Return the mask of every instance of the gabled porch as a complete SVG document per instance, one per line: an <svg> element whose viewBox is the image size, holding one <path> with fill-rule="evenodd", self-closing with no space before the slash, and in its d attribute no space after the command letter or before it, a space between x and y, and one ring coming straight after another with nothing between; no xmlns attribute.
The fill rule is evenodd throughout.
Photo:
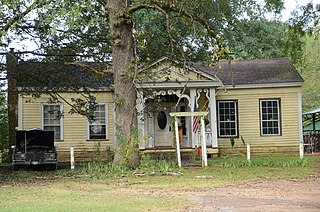
<svg viewBox="0 0 320 212"><path fill-rule="evenodd" d="M216 78L192 67L173 62L164 58L139 71L139 75L144 76L143 83L136 83L137 91L137 111L139 132L143 138L139 145L140 150L147 152L166 152L175 151L174 130L174 123L169 114L171 112L184 112L207 111L209 115L205 116L206 142L208 149L208 153L216 154L218 145L217 135L216 112L216 89L221 86L220 81ZM192 152L194 147L201 145L200 136L200 127L199 120L193 117L181 117L178 121L180 146L182 152Z"/></svg>

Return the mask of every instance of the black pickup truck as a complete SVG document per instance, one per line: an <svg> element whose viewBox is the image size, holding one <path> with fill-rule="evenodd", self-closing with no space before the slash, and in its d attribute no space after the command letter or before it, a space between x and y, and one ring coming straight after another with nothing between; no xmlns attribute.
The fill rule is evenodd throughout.
<svg viewBox="0 0 320 212"><path fill-rule="evenodd" d="M43 167L49 170L55 170L57 167L57 153L56 149L54 145L54 131L45 131L41 129L32 129L28 130L16 130L16 144L13 148L12 162L13 170L17 170L22 167L30 166L39 167Z"/></svg>

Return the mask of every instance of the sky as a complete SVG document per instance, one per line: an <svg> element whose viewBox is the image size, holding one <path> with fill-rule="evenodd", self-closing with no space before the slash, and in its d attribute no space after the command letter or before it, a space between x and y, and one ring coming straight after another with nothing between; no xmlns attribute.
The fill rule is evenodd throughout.
<svg viewBox="0 0 320 212"><path fill-rule="evenodd" d="M285 0L285 5L284 3L285 10L283 10L282 15L282 21L287 21L289 19L290 15L291 12L295 9L297 5L305 5L309 2L311 1L309 0ZM320 0L313 0L313 4L314 3L320 4Z"/></svg>

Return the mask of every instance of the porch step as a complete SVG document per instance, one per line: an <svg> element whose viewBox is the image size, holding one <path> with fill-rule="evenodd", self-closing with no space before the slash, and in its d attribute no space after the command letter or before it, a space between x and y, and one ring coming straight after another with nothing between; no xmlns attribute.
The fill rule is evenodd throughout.
<svg viewBox="0 0 320 212"><path fill-rule="evenodd" d="M189 160L182 159L182 167L186 168L195 169L200 168L202 167L201 160L197 161L192 161L192 162Z"/></svg>
<svg viewBox="0 0 320 212"><path fill-rule="evenodd" d="M219 149L217 148L207 148L207 154L213 156L218 156L219 154Z"/></svg>
<svg viewBox="0 0 320 212"><path fill-rule="evenodd" d="M176 158L176 149L172 148L167 148L169 149L148 149L142 150L140 151L141 155L147 154L152 156L152 158ZM184 148L180 150L182 162L185 161L190 161L190 158L195 158L193 157L198 156L194 149L192 148ZM208 157L217 157L219 153L219 152L218 148L207 148L207 153Z"/></svg>
<svg viewBox="0 0 320 212"><path fill-rule="evenodd" d="M162 153L160 152L167 153L171 153L169 152L175 153L176 151L176 149L174 148L152 148L148 149L140 150L140 152L145 153ZM219 153L219 149L217 148L213 148L207 147L207 154L217 154ZM193 152L196 150L194 148L184 148L180 149L180 152L183 153L188 152L186 153Z"/></svg>

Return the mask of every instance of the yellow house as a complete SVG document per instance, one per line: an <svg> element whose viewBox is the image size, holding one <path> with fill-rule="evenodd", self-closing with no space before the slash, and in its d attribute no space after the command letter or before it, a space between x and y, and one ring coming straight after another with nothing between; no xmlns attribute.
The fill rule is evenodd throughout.
<svg viewBox="0 0 320 212"><path fill-rule="evenodd" d="M206 121L206 142L208 152L223 154L236 153L245 154L245 147L242 142L250 143L252 154L299 154L299 144L302 140L302 112L301 89L303 80L288 58L242 61L222 62L215 66L209 66L205 63L180 63L163 57L150 65L144 67L138 71L136 83L137 97L138 126L141 139L139 146L141 151L174 151L173 123L169 115L170 112L196 111L209 111ZM71 102L79 97L83 97L82 90L73 93L67 89L56 90L57 101L49 103L50 92L37 98L31 97L32 88L27 96L23 91L22 87L29 87L21 84L18 107L18 129L39 128L55 131L55 137L60 161L68 160L70 147L74 147L76 159L88 159L98 145L102 152L112 149L116 138L115 134L114 113L112 82L107 86L99 86L91 91L95 97L95 106L90 110L94 116L92 120L84 116L68 113L72 108ZM191 151L195 146L199 146L202 141L199 124L194 117L182 117L179 121L180 143L182 151ZM26 70L30 63L25 63L19 65L20 71ZM231 148L230 139L235 139L236 146ZM57 84L56 88L64 86ZM70 80L80 80L76 78Z"/></svg>

